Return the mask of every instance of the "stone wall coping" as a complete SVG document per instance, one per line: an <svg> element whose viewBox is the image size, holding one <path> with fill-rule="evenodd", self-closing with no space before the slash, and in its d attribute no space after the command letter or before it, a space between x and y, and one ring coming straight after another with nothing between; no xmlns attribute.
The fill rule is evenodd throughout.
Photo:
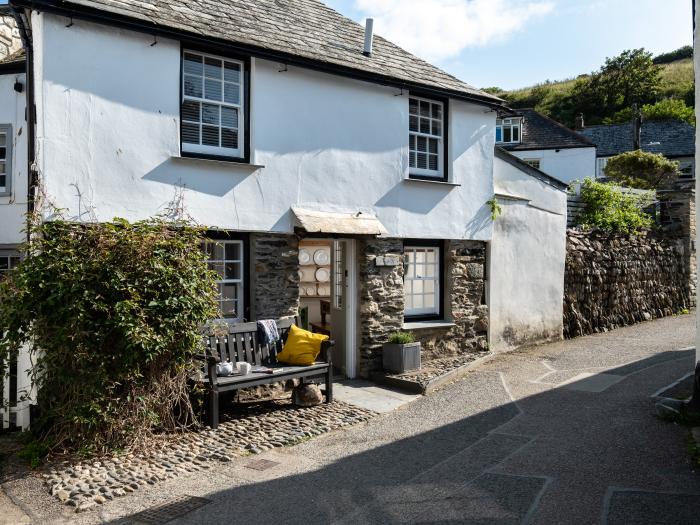
<svg viewBox="0 0 700 525"><path fill-rule="evenodd" d="M427 329L446 328L450 328L456 326L455 322L446 321L416 321L414 322L404 322L402 328L405 330L416 330Z"/></svg>

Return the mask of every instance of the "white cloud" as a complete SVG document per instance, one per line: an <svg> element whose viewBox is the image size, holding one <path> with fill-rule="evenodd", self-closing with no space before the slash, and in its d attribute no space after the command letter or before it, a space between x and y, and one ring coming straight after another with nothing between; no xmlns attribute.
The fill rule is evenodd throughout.
<svg viewBox="0 0 700 525"><path fill-rule="evenodd" d="M481 46L494 42L506 40L533 18L547 14L554 8L554 3L548 0L355 0L355 8L366 16L375 18L375 32L428 61L440 61L455 57L466 47Z"/></svg>

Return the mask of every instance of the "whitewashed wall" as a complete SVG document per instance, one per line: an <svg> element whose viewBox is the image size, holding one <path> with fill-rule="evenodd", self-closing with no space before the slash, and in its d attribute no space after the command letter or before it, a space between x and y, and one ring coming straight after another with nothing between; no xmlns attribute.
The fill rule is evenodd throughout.
<svg viewBox="0 0 700 525"><path fill-rule="evenodd" d="M572 148L556 150L552 149L544 150L520 151L511 151L512 154L522 159L540 159L540 170L566 183L576 180L582 180L587 177L594 178L596 171L596 150L594 146L589 148Z"/></svg>
<svg viewBox="0 0 700 525"><path fill-rule="evenodd" d="M153 37L80 22L67 29L65 20L43 13L32 17L36 46L37 107L41 118L38 127L38 160L49 196L71 216L109 221L114 215L136 220L158 213L172 200L178 187L184 184L186 209L198 221L209 226L247 231L292 232L291 205L328 210L375 211L392 236L489 240L491 229L486 202L493 195L492 178L495 114L475 105L452 101L450 111L451 180L461 186L407 181L408 139L408 100L398 90L292 67L280 73L278 64L254 59L252 68L251 163L265 166L258 169L226 163L178 158L180 43L161 39L152 48Z"/></svg>
<svg viewBox="0 0 700 525"><path fill-rule="evenodd" d="M496 157L494 167L494 183L502 213L494 222L493 237L490 244L489 271L490 344L495 351L502 351L525 344L560 339L563 332L563 303L566 236L566 193L544 183Z"/></svg>
<svg viewBox="0 0 700 525"><path fill-rule="evenodd" d="M22 242L25 237L23 232L25 215L27 211L27 131L25 119L25 104L26 83L24 74L2 74L0 78L0 124L11 124L13 133L11 188L12 195L0 197L0 248L15 245ZM14 85L17 80L21 81L25 86L25 90L21 93L17 93L14 89Z"/></svg>

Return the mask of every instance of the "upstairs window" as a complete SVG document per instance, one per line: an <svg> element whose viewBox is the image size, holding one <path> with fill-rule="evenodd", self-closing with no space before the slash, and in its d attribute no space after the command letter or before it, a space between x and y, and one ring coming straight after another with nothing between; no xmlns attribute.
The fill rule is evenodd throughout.
<svg viewBox="0 0 700 525"><path fill-rule="evenodd" d="M409 100L409 176L413 178L432 179L439 179L446 180L447 175L444 163L445 141L445 106L443 102L425 99L411 96Z"/></svg>
<svg viewBox="0 0 700 525"><path fill-rule="evenodd" d="M12 134L10 125L4 125L0 124L0 195L10 195L11 173L11 160Z"/></svg>
<svg viewBox="0 0 700 525"><path fill-rule="evenodd" d="M496 124L496 143L519 143L521 136L521 118L506 118L504 119L497 119Z"/></svg>
<svg viewBox="0 0 700 525"><path fill-rule="evenodd" d="M244 157L243 141L244 137L244 62L191 51L184 51L182 73L181 142L182 152L238 158Z"/></svg>

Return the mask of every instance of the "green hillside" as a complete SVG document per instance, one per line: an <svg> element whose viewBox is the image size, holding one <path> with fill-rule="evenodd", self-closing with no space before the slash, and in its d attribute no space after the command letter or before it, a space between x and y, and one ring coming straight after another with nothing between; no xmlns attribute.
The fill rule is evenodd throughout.
<svg viewBox="0 0 700 525"><path fill-rule="evenodd" d="M642 50L629 51L606 61L600 70L571 79L559 81L547 81L537 85L508 91L490 87L485 90L504 98L512 108L533 108L573 128L575 115L583 112L587 125L623 121L630 119L632 108L631 100L635 100L639 107L648 109L649 114L657 118L665 116L692 120L692 109L687 109L694 107L694 71L692 58L672 59L678 56L687 56L688 47L654 57Z"/></svg>

